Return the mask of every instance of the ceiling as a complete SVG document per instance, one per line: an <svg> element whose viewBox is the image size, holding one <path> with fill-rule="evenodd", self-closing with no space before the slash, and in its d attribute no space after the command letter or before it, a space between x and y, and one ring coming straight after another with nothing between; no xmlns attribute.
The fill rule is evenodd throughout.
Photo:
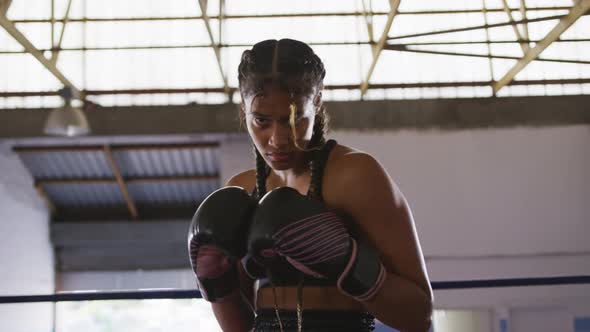
<svg viewBox="0 0 590 332"><path fill-rule="evenodd" d="M2 0L10 5L5 17L0 13L0 84L0 109L54 107L62 104L57 91L64 85L71 85L90 101L103 106L212 104L238 101L236 72L241 53L257 41L270 38L295 38L310 43L324 61L327 69L325 99L336 101L380 99L403 99L585 94L590 93L590 32L589 1L553 0L454 0L387 1L367 0L326 1L231 0L201 1L177 0L170 2L150 0L123 1L51 0Z"/></svg>
<svg viewBox="0 0 590 332"><path fill-rule="evenodd" d="M171 144L84 145L17 146L13 148L33 177L35 188L48 205L54 222L128 220L137 221L161 219L189 218L202 200L220 185L219 174L218 142L209 143Z"/></svg>

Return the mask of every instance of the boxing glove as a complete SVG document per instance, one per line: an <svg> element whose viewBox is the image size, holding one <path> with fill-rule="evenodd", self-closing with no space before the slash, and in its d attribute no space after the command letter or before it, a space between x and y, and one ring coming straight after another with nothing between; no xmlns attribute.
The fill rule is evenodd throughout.
<svg viewBox="0 0 590 332"><path fill-rule="evenodd" d="M248 238L248 251L262 265L272 264L279 257L283 257L297 269L308 275L318 278L327 278L333 280L338 288L345 294L362 301L370 300L380 289L385 279L385 270L376 251L367 244L352 237L343 219L319 201L310 199L300 194L292 188L282 187L267 193L260 201L253 217Z"/></svg>
<svg viewBox="0 0 590 332"><path fill-rule="evenodd" d="M188 237L188 248L191 265L196 277L203 298L211 302L218 302L239 288L239 277L236 263L246 254L247 233L253 212L258 202L240 187L224 187L213 192L202 202L194 215L190 225Z"/></svg>

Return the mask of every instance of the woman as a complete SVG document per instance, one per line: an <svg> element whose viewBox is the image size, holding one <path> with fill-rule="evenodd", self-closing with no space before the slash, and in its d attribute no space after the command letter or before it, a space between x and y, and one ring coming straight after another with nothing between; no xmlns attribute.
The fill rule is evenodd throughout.
<svg viewBox="0 0 590 332"><path fill-rule="evenodd" d="M217 262L217 268L235 264L240 276L239 286L241 292L227 292L221 301L212 301L213 310L224 331L260 331L301 330L319 331L372 330L371 321L373 316L385 324L404 332L424 332L430 328L432 308L432 293L410 209L404 197L381 165L369 154L326 140L327 118L322 102L323 79L325 75L323 63L308 45L294 40L284 39L263 41L244 52L239 68L239 81L242 100L240 115L255 146L256 168L234 175L226 185L241 187L258 199L271 194L275 188L289 187L301 195L307 195L341 216L348 237L368 243L383 271L381 277L372 279L370 296L353 296L336 285L334 278L321 278L291 261L271 272L267 266L262 268L269 278L251 271L259 267L260 260L246 258L235 262L226 260L228 255L240 258L241 253L229 254L227 250L191 252L193 267L200 262ZM300 281L281 279L299 270ZM291 269L282 276L279 272Z"/></svg>

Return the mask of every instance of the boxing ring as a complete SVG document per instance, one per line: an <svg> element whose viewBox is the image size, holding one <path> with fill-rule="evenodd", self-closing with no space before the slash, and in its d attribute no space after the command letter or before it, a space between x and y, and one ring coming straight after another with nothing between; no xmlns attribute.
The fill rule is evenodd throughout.
<svg viewBox="0 0 590 332"><path fill-rule="evenodd" d="M13 304L50 303L56 304L61 303L83 302L90 303L105 301L122 301L122 305L134 306L133 302L128 304L123 301L128 300L196 300L200 301L202 297L198 290L178 289L156 289L154 290L100 291L59 292L55 294L35 295L10 295L0 296L0 310L3 304L9 305ZM585 285L590 284L590 275L572 275L568 276L537 277L527 278L509 278L462 280L434 281L431 284L436 296L436 291L474 290L481 289L498 289L543 286L562 286ZM500 319L496 324L495 332L511 332L507 319ZM194 331L208 330L207 324L215 324L213 317L201 317L196 320L204 319L205 329L201 326L195 326ZM583 328L588 324L585 320L576 320L574 331L587 331ZM389 328L377 322L375 332L388 332L397 330ZM56 314L54 309L53 327L52 331L62 331L56 325ZM434 327L429 330L435 332L438 330ZM435 295L435 316L437 310ZM209 308L207 305L201 308ZM180 317L172 319L184 319Z"/></svg>
<svg viewBox="0 0 590 332"><path fill-rule="evenodd" d="M68 292L44 295L30 295L0 296L0 304L19 303L56 302L85 301L114 300L140 300L163 299L188 299L201 298L201 293L197 290L155 290L151 291L128 291L106 292ZM470 280L444 281L431 282L432 290L449 290L483 288L512 287L541 286L570 285L579 284L590 284L590 275L581 275L577 276L570 276L523 278L490 279Z"/></svg>

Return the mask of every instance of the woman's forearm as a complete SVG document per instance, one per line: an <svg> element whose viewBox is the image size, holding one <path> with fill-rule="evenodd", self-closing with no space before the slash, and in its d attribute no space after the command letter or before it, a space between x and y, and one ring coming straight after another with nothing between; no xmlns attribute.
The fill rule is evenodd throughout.
<svg viewBox="0 0 590 332"><path fill-rule="evenodd" d="M212 308L216 318L222 330L225 331L247 332L252 330L254 322L254 314L251 307L238 290L227 298L219 302L212 303Z"/></svg>
<svg viewBox="0 0 590 332"><path fill-rule="evenodd" d="M365 307L379 320L385 324L404 332L427 332L431 325L432 307L432 299L425 291L409 280L400 277L389 272L381 289L373 299L364 303Z"/></svg>

